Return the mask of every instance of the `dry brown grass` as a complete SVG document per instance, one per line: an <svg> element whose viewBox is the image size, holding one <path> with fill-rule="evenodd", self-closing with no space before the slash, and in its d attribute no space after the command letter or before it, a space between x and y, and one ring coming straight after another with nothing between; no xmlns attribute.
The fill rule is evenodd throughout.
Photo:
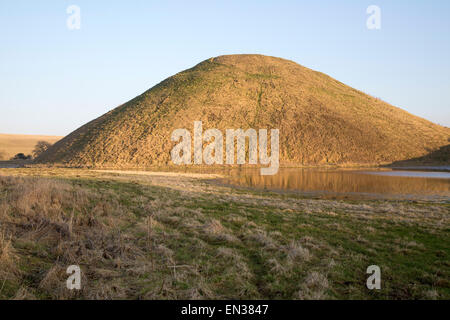
<svg viewBox="0 0 450 320"><path fill-rule="evenodd" d="M67 290L64 279L68 278L65 272L68 265L75 264L92 263L102 255L101 251L95 248L97 245L105 247L102 254L121 255L126 249L126 245L122 243L117 247L105 244L101 243L112 236L105 231L108 222L113 222L106 219L100 223L101 218L114 213L114 209L120 210L119 206L111 209L114 199L108 200L100 198L96 195L84 189L74 187L66 182L50 179L32 179L5 177L0 177L0 184L2 190L0 227L7 231L10 238L6 238L3 232L0 236L0 267L3 274L9 271L9 278L1 277L8 280L13 284L22 284L23 277L32 276L36 282L36 290L45 297L64 299L75 297L81 293ZM19 248L22 257L39 248L45 248L43 252L39 252L42 260L35 265L30 261L31 265L23 265L23 260L19 263L17 255L11 245L11 237ZM21 297L33 294L21 287L16 296ZM52 266L47 271L47 263Z"/></svg>
<svg viewBox="0 0 450 320"><path fill-rule="evenodd" d="M106 192L98 194L64 181L45 178L0 177L0 185L2 192L0 199L0 227L7 231L0 234L0 269L1 279L7 282L6 289L0 292L0 297L12 297L18 299L32 299L41 298L64 299L84 298L93 299L112 299L138 297L149 299L164 298L183 299L219 297L214 293L210 283L199 274L197 265L180 264L175 257L173 241L182 241L180 232L168 227L181 225L180 215L186 217L186 209L166 207L167 202L149 202L147 197L136 197L131 200L146 212L145 218L136 220L135 214L122 206L114 193ZM233 282L251 277L240 255L232 250L225 248L217 252L217 262L226 270L224 274ZM200 212L192 211L191 222L195 224L199 234L214 241L238 242L218 220L212 219L202 224L196 219L203 218ZM66 267L73 264L80 265L83 271L83 288L80 292L67 290L65 282L67 278ZM177 284L186 281L191 284L187 290L176 289ZM202 240L198 240L198 254L204 255ZM134 226L130 231L123 228L131 222ZM138 292L143 286L150 286L142 293ZM231 265L227 265L231 261L236 261Z"/></svg>
<svg viewBox="0 0 450 320"><path fill-rule="evenodd" d="M283 59L258 55L230 55L209 59L188 70L179 73L165 80L141 95L83 126L63 139L39 159L43 162L58 163L75 166L93 166L107 168L145 168L156 165L170 165L170 151L174 144L170 140L173 129L184 128L192 130L194 121L202 120L204 130L211 128L223 130L230 128L280 128L280 158L283 165L313 165L369 163L385 163L422 156L447 144L450 136L450 129L429 122L367 95L323 74Z"/></svg>
<svg viewBox="0 0 450 320"><path fill-rule="evenodd" d="M9 280L14 280L18 276L18 272L16 264L18 258L14 248L12 246L11 236L8 237L3 231L0 231L0 278L2 281Z"/></svg>
<svg viewBox="0 0 450 320"><path fill-rule="evenodd" d="M289 245L286 248L287 255L288 257L288 261L292 264L293 262L297 260L304 261L308 261L311 259L311 255L308 249L303 247L300 243L293 241L291 241Z"/></svg>
<svg viewBox="0 0 450 320"><path fill-rule="evenodd" d="M323 300L327 298L326 291L329 287L328 279L322 274L316 271L313 271L308 274L303 283L301 287L302 287L298 294L298 298L304 300Z"/></svg>
<svg viewBox="0 0 450 320"><path fill-rule="evenodd" d="M51 169L0 169L0 298L31 299L250 299L258 298L301 299L355 298L440 299L448 297L447 289L449 269L446 263L447 231L450 219L448 206L438 203L415 203L396 201L354 202L306 199L272 195L265 193L245 193L229 188L211 185L185 175L178 177L171 175L122 175L81 170ZM375 261L381 265L383 272L383 290L376 296L365 287L365 269ZM82 291L70 291L65 288L66 268L74 263L82 268Z"/></svg>

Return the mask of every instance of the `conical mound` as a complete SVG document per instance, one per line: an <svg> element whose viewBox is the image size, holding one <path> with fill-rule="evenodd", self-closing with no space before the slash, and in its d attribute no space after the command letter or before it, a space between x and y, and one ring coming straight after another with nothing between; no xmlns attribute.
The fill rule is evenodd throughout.
<svg viewBox="0 0 450 320"><path fill-rule="evenodd" d="M276 128L280 129L280 159L282 165L363 164L385 163L419 157L448 144L450 129L429 122L352 88L322 73L314 71L287 60L259 55L229 55L209 59L187 70L170 77L139 96L81 127L57 143L38 159L39 162L59 163L71 166L86 166L120 168L143 168L151 166L171 164L170 151L175 143L170 140L172 131L179 128L192 130L194 121L202 121L204 130L214 128L221 130L242 128L267 129Z"/></svg>

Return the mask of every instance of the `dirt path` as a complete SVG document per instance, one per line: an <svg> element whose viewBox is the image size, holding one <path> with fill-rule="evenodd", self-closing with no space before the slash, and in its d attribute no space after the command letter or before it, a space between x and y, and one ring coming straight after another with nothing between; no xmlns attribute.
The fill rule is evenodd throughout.
<svg viewBox="0 0 450 320"><path fill-rule="evenodd" d="M93 170L91 171L102 173L111 173L129 175L135 175L156 176L179 177L193 178L202 179L211 179L222 178L225 176L218 174L211 174L195 173L173 172L166 172L144 171L136 171L116 170Z"/></svg>

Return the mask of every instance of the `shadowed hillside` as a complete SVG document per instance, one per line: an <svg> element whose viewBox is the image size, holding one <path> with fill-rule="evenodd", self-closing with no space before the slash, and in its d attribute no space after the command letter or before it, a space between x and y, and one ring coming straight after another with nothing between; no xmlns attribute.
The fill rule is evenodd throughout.
<svg viewBox="0 0 450 320"><path fill-rule="evenodd" d="M448 143L450 130L413 115L354 89L322 73L314 71L287 60L259 55L231 55L208 59L187 70L170 77L141 95L83 126L57 143L39 158L39 162L52 162L75 166L113 167L120 168L170 164L170 151L174 144L170 140L172 130L179 128L193 129L193 121L202 120L204 129L215 128L222 130L229 128L280 128L280 158L282 164L316 165L321 164L365 164L384 163L419 157Z"/></svg>
<svg viewBox="0 0 450 320"><path fill-rule="evenodd" d="M449 144L421 157L415 158L410 159L402 161L397 161L391 164L391 166L399 166L397 167L406 166L413 166L415 165L422 166L426 165L431 166L450 166L450 144Z"/></svg>

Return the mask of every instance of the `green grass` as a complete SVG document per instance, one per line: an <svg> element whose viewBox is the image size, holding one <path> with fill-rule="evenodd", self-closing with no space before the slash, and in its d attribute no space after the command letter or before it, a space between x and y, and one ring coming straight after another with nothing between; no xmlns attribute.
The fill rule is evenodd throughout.
<svg viewBox="0 0 450 320"><path fill-rule="evenodd" d="M78 298L179 299L183 298L232 299L286 299L309 298L344 299L450 299L450 231L448 227L449 204L420 203L416 204L409 201L340 201L298 198L294 195L281 195L261 192L247 193L209 185L197 180L178 179L185 187L177 187L178 183L146 177L123 177L83 173L78 176L61 176L60 180L78 190L85 190L90 205L87 211L95 212L96 206L111 206L92 218L97 222L91 227L83 225L75 227L71 239L55 240L37 239L33 242L25 241L6 226L6 231L13 236L13 246L19 258L17 265L22 274L13 281L7 281L0 292L1 298L13 298L21 287L34 298ZM73 253L74 260L69 263L79 262L86 275L86 289L77 296L66 295L41 283L54 265L64 268L67 263L55 249L55 244L73 250L88 240L93 241L93 249L83 249L83 254ZM373 264L381 266L382 290L369 291L366 287L367 267ZM75 204L66 203L60 215L67 215ZM146 228L150 216L153 225L150 232ZM9 215L13 214L15 206L11 204ZM64 282L65 273L57 280Z"/></svg>

